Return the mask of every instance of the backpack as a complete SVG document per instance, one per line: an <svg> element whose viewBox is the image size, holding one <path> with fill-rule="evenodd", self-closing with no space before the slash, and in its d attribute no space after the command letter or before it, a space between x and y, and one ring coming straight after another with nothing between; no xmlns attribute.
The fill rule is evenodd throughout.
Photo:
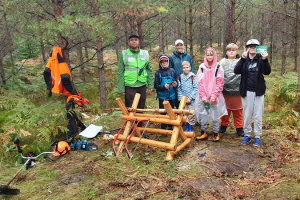
<svg viewBox="0 0 300 200"><path fill-rule="evenodd" d="M157 92L157 97L164 100L171 100L175 99L176 96L175 89L170 83L169 89L170 90L158 91ZM161 76L161 73L159 73L159 77L161 81L159 82L161 82L161 86L164 86L165 84L173 82L174 80L174 72L172 72L172 76L164 77Z"/></svg>
<svg viewBox="0 0 300 200"><path fill-rule="evenodd" d="M67 134L68 138L75 137L77 135L78 129L79 127L81 131L85 130L86 126L78 117L75 111L73 110L68 112L67 113L68 124L67 126L68 130Z"/></svg>
<svg viewBox="0 0 300 200"><path fill-rule="evenodd" d="M220 65L218 63L215 73L215 77L217 77L217 73L219 69ZM202 74L204 72L204 68L201 68Z"/></svg>
<svg viewBox="0 0 300 200"><path fill-rule="evenodd" d="M191 79L192 81L192 85L193 83L193 81L195 77L195 75L192 75ZM178 79L181 84L181 75L179 75ZM202 71L203 73L203 70Z"/></svg>

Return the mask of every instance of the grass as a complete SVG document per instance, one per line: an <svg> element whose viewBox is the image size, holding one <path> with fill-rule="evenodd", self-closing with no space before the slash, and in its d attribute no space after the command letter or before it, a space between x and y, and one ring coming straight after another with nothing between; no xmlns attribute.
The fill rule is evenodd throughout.
<svg viewBox="0 0 300 200"><path fill-rule="evenodd" d="M98 144L98 151L73 151L51 162L43 159L38 159L38 164L28 170L23 170L17 178L12 182L11 187L20 189L22 193L10 199L244 199L248 198L269 199L299 199L299 154L299 131L294 112L290 112L294 101L282 103L285 99L274 101L275 95L285 82L281 80L296 81L297 73L289 72L283 77L279 76L280 68L273 67L271 76L266 76L267 92L265 100L265 106L263 137L263 145L258 150L251 145L240 146L240 138L236 137L232 122L229 126L228 132L221 139L219 143L192 141L192 148L183 150L176 155L173 161L165 162L166 150L140 144L134 154L133 160L129 160L125 151L118 157L114 156L111 142L102 140L101 132L95 139L89 140ZM24 124L33 122L38 125L32 131L32 136L21 136L22 144L25 152L38 149L40 142L40 152L49 148L49 143L40 132L45 125L52 127L47 129L53 135L65 134L60 130L54 129L57 125L66 126L66 119L64 119L64 99L59 96L48 98L42 97L42 94L29 94L31 101L27 102L26 108L32 108L41 112L29 119L34 121L23 120ZM87 84L82 87L85 95L89 98L91 102L86 110L75 109L89 116L81 120L87 125L92 124L105 126L105 131L120 127L124 122L119 118L122 113L118 111L111 112L99 109L99 92L97 87ZM6 184L21 167L19 163L20 157L14 148L7 146L1 153L1 163L0 168L1 184ZM119 97L114 87L115 79L108 88L109 92L108 106L116 108L115 98ZM13 124L11 120L2 114L12 111L18 113L18 108L14 109L19 104L13 104L9 100L7 108L0 111L4 122ZM146 107L151 108L158 107L155 93L148 95ZM169 137L162 137L154 134L150 137L157 140L169 141ZM276 112L270 111L268 105L272 104L281 108ZM135 143L130 143L129 148L132 152L136 145ZM205 156L199 157L198 152L206 152ZM253 160L251 164L244 163L248 158ZM10 137L20 136L16 133L12 133ZM195 131L199 133L199 127L195 126ZM153 62L154 70L158 63ZM114 67L110 73L115 74ZM150 125L158 127L159 123ZM4 130L5 126L1 125L0 129ZM239 157L236 152L244 154ZM236 156L226 158L229 154ZM33 104L38 107L29 107ZM241 173L234 174L235 170Z"/></svg>

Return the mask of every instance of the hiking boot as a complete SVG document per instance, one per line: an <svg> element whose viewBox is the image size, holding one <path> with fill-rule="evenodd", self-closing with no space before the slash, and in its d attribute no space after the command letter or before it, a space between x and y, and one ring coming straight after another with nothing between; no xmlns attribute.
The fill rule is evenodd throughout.
<svg viewBox="0 0 300 200"><path fill-rule="evenodd" d="M214 133L213 136L213 142L219 142L220 138L220 137L219 133Z"/></svg>
<svg viewBox="0 0 300 200"><path fill-rule="evenodd" d="M239 137L244 137L244 133L243 128L236 128L237 134Z"/></svg>
<svg viewBox="0 0 300 200"><path fill-rule="evenodd" d="M253 146L254 145L256 147L260 147L261 143L261 139L259 138L255 138Z"/></svg>
<svg viewBox="0 0 300 200"><path fill-rule="evenodd" d="M241 143L242 144L246 144L250 142L251 141L251 137L249 136L245 136Z"/></svg>
<svg viewBox="0 0 300 200"><path fill-rule="evenodd" d="M221 125L219 129L219 133L222 134L226 133L227 126L225 126Z"/></svg>
<svg viewBox="0 0 300 200"><path fill-rule="evenodd" d="M204 140L208 139L208 135L207 135L206 131L201 131L201 135L197 137L196 136L196 141L200 140Z"/></svg>

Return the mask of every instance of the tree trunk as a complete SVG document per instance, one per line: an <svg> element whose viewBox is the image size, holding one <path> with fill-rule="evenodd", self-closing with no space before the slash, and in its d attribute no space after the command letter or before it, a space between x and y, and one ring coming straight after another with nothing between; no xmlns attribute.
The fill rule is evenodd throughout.
<svg viewBox="0 0 300 200"><path fill-rule="evenodd" d="M300 111L300 64L298 67L298 84L297 89L298 93L297 91L298 100L297 105L297 110ZM300 56L299 57L300 59Z"/></svg>
<svg viewBox="0 0 300 200"><path fill-rule="evenodd" d="M1 54L0 57L1 55L0 60L0 84L6 84L6 80L5 76L3 63L2 56Z"/></svg>
<svg viewBox="0 0 300 200"><path fill-rule="evenodd" d="M57 33L58 41L58 46L62 49L63 57L69 68L70 68L70 64L69 51L68 42L67 38L64 37L63 38L62 33ZM52 0L52 1L54 5L54 14L57 22L59 22L60 15L61 17L63 13L63 6L64 0Z"/></svg>
<svg viewBox="0 0 300 200"><path fill-rule="evenodd" d="M141 15L142 16L139 9L137 9L137 12L136 19L138 31L140 44L140 48L143 49L145 48L143 33L142 26L142 19Z"/></svg>
<svg viewBox="0 0 300 200"><path fill-rule="evenodd" d="M7 15L5 10L3 16L5 27L8 43L8 50L10 57L11 61L12 69L13 74L15 74L14 65L15 65L13 55L13 43L11 33L9 29L7 20L6 15Z"/></svg>
<svg viewBox="0 0 300 200"><path fill-rule="evenodd" d="M45 47L43 37L43 32L41 30L40 22L41 20L39 16L38 19L38 26L40 37L40 45L42 57L44 64L47 60L45 51Z"/></svg>
<svg viewBox="0 0 300 200"><path fill-rule="evenodd" d="M212 33L212 0L210 0L209 3L209 37L210 47L212 47L212 42L213 38Z"/></svg>
<svg viewBox="0 0 300 200"><path fill-rule="evenodd" d="M231 4L231 0L224 0L224 16L223 14L224 27L223 38L224 36L223 43L223 57L225 57L226 53L226 45L230 43L230 38L231 25L230 21L231 19L227 17L230 16L231 16L231 9L230 11Z"/></svg>
<svg viewBox="0 0 300 200"><path fill-rule="evenodd" d="M85 51L85 58L88 59L89 58L88 47L86 46L84 47Z"/></svg>
<svg viewBox="0 0 300 200"><path fill-rule="evenodd" d="M86 82L86 78L85 67L83 63L84 63L84 61L82 49L82 44L80 40L79 43L77 47L78 54L79 60L80 64L81 62L80 69L80 77L83 82Z"/></svg>
<svg viewBox="0 0 300 200"><path fill-rule="evenodd" d="M190 14L189 19L189 34L190 32L189 36L190 35L189 39L190 43L190 53L193 59L194 59L194 55L193 50L194 52L193 47L193 15L191 6L190 5L189 12L189 16Z"/></svg>
<svg viewBox="0 0 300 200"><path fill-rule="evenodd" d="M235 0L231 0L230 15L230 34L231 34L230 36L231 40L230 42L236 43L236 33L235 18Z"/></svg>
<svg viewBox="0 0 300 200"><path fill-rule="evenodd" d="M287 42L287 36L288 38L287 33L287 7L288 1L286 0L284 0L284 11L283 22L282 39L282 58L281 71L281 75L285 74L286 68L286 58Z"/></svg>
<svg viewBox="0 0 300 200"><path fill-rule="evenodd" d="M264 31L264 27L266 24L265 25L264 13L261 13L261 20L260 35L260 44L263 45L264 43L265 35Z"/></svg>
<svg viewBox="0 0 300 200"><path fill-rule="evenodd" d="M186 45L186 50L188 47L187 37L188 38L187 34L188 36L187 31L187 17L186 8L184 8L184 40L186 43L185 47Z"/></svg>
<svg viewBox="0 0 300 200"><path fill-rule="evenodd" d="M106 96L107 98L106 89L106 81L104 64L103 47L103 42L101 37L98 37L97 40L97 56L99 75L99 79L100 97L100 104L101 108L106 108L107 103ZM94 0L94 9L95 15L100 17L100 11L97 2L97 0Z"/></svg>
<svg viewBox="0 0 300 200"><path fill-rule="evenodd" d="M114 14L113 25L113 29L115 33L118 33L118 31L119 22L121 15L120 15L116 13ZM119 59L119 50L118 45L119 39L118 34L117 35L114 40L114 45L115 51L117 58L118 61Z"/></svg>
<svg viewBox="0 0 300 200"><path fill-rule="evenodd" d="M161 31L160 36L161 34L160 41L160 52L165 53L164 48L165 50L164 45L164 39L165 41L164 34L164 25L163 18L161 18L160 22L161 20Z"/></svg>
<svg viewBox="0 0 300 200"><path fill-rule="evenodd" d="M298 54L299 50L298 41L298 28L299 12L299 6L298 2L295 2L296 10L295 8L296 12L296 18L294 20L294 25L293 29L294 35L294 71L297 71L298 65Z"/></svg>

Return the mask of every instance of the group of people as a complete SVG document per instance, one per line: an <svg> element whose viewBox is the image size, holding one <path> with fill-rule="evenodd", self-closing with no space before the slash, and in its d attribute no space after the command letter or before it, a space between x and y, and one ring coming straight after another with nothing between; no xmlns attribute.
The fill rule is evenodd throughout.
<svg viewBox="0 0 300 200"><path fill-rule="evenodd" d="M216 142L220 140L220 134L226 133L231 113L233 114L234 124L238 136L243 137L242 144L246 144L251 141L252 123L252 117L254 120L254 134L255 136L253 145L258 147L261 145L262 125L262 118L264 107L264 96L266 89L264 75L268 75L272 72L268 59L268 54L265 50L256 54L256 46L259 46L259 41L255 39L248 40L241 56L237 54L238 46L232 42L226 46L226 57L221 59L218 63L217 53L215 49L211 47L205 48L204 62L200 65L196 75L192 56L185 50L183 40L179 39L175 41L175 50L170 57L166 54L161 54L158 59L159 63L159 67L154 76L148 51L139 48L139 36L136 32L129 35L129 48L122 51L119 57L118 68L118 90L121 95L125 95L125 107L131 107L135 94L140 92L141 96L138 107L144 109L147 93L147 86L151 94L156 88L159 108L164 108L163 101L169 101L172 108L178 108L180 100L183 96L187 97L185 109L191 110L195 110L195 115L188 115L188 120L185 131L193 131L193 126L198 122L201 126L201 132L197 134L196 141L209 139L207 131L209 122L212 122L212 140ZM161 129L172 129L172 126L165 124L161 124Z"/></svg>

